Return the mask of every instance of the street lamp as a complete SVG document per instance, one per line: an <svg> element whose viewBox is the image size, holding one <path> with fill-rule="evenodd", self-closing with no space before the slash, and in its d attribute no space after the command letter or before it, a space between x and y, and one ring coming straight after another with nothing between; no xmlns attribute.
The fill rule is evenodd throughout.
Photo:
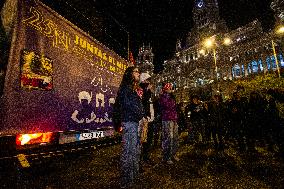
<svg viewBox="0 0 284 189"><path fill-rule="evenodd" d="M205 55L205 51L206 50L202 49L198 52L204 56Z"/></svg>
<svg viewBox="0 0 284 189"><path fill-rule="evenodd" d="M218 73L216 54L216 43L214 38L209 38L205 40L204 45L206 48L212 48L213 52L214 63L215 67L216 76L217 82L218 80Z"/></svg>
<svg viewBox="0 0 284 189"><path fill-rule="evenodd" d="M206 39L204 43L204 46L207 48L212 48L213 52L214 63L215 67L216 77L218 83L218 69L217 65L216 50L217 44L215 40L216 39L212 37L207 39ZM225 39L224 37L223 44L227 46L231 44L232 42L230 38L228 37L226 37ZM218 92L219 90L219 83L218 85Z"/></svg>
<svg viewBox="0 0 284 189"><path fill-rule="evenodd" d="M227 46L231 44L232 42L232 41L229 37L225 37L227 38L224 38L224 45L228 45ZM283 27L283 29L284 29L284 28Z"/></svg>
<svg viewBox="0 0 284 189"><path fill-rule="evenodd" d="M284 32L284 26L280 25L282 26L279 26L276 30L276 34L283 34Z"/></svg>
<svg viewBox="0 0 284 189"><path fill-rule="evenodd" d="M275 60L277 70L278 74L279 79L281 76L279 65L276 52L275 47L275 43L273 39L271 41L272 45L273 53ZM275 32L276 34L281 35L284 33L284 26L280 25L279 28L278 26Z"/></svg>
<svg viewBox="0 0 284 189"><path fill-rule="evenodd" d="M275 47L275 43L273 39L271 41L272 45L273 53L275 60L277 70L278 74L279 79L281 77L280 72L278 61L276 52Z"/></svg>

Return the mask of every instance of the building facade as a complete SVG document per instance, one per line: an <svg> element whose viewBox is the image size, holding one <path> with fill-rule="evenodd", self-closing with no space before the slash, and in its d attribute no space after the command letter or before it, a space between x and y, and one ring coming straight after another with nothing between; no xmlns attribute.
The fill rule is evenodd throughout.
<svg viewBox="0 0 284 189"><path fill-rule="evenodd" d="M284 0L273 0L271 4L271 8L275 13L276 22L282 22L283 24L284 18Z"/></svg>
<svg viewBox="0 0 284 189"><path fill-rule="evenodd" d="M139 52L137 57L136 64L140 71L143 72L147 72L151 75L153 75L154 67L153 63L154 55L152 51L152 48L149 43L148 47L147 45L146 47L143 43L143 46L139 48Z"/></svg>
<svg viewBox="0 0 284 189"><path fill-rule="evenodd" d="M282 51L280 47L280 38L273 32L264 32L260 22L256 20L234 30L229 31L224 20L219 17L219 9L217 0L196 0L193 10L193 15L194 27L189 33L183 44L179 38L176 44L176 55L169 60L164 61L164 71L158 75L156 81L159 82L172 82L176 84L177 88L177 95L180 101L187 101L190 93L202 89L209 90L210 93L218 92L227 93L232 92L232 90L226 91L228 86L220 85L226 81L238 79L249 78L257 74L265 74L269 72L276 72L281 70L284 66ZM205 42L211 40L210 48Z"/></svg>

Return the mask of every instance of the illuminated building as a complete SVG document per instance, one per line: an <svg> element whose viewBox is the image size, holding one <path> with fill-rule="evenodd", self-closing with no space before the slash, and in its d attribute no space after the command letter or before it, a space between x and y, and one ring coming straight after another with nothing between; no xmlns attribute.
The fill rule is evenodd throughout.
<svg viewBox="0 0 284 189"><path fill-rule="evenodd" d="M275 17L277 22L283 22L284 20L284 1L282 0L273 0L271 4L271 8L275 13Z"/></svg>
<svg viewBox="0 0 284 189"><path fill-rule="evenodd" d="M264 32L260 22L256 20L236 29L229 31L224 20L219 17L219 9L217 0L196 0L193 10L193 16L194 26L187 36L185 40L178 39L176 45L176 51L175 56L164 62L164 70L159 76L160 78L155 80L162 82L166 81L176 83L177 87L177 95L180 101L188 100L188 94L201 88L210 88L211 94L215 92L229 93L233 90L228 91L227 86L221 85L227 81L239 79L250 78L257 74L265 74L269 72L279 72L284 66L284 61L282 51L280 47L280 38L273 32ZM210 38L212 42L210 49L203 43ZM277 62L279 67L277 70Z"/></svg>
<svg viewBox="0 0 284 189"><path fill-rule="evenodd" d="M141 72L147 72L151 75L153 74L154 68L153 61L154 55L152 51L152 48L149 43L148 47L147 45L146 47L143 43L143 46L139 48L139 50L138 57L136 62L137 66Z"/></svg>

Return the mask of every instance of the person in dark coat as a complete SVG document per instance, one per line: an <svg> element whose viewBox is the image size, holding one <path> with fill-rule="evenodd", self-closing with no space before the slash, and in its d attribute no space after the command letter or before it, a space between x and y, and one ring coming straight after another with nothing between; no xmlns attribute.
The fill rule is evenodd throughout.
<svg viewBox="0 0 284 189"><path fill-rule="evenodd" d="M119 101L119 109L121 113L120 116L122 124L122 142L121 165L121 187L131 187L135 179L138 175L139 171L140 149L140 141L138 129L139 127L139 123L144 116L144 112L142 102L142 90L139 86L139 78L140 74L138 68L134 67L128 67L125 71L117 95L117 99L115 99Z"/></svg>
<svg viewBox="0 0 284 189"><path fill-rule="evenodd" d="M247 124L248 124L247 129L247 134L246 138L247 140L247 144L249 152L257 152L255 148L256 144L257 140L258 142L262 141L263 137L263 132L264 122L266 105L267 105L263 98L261 96L257 91L251 91L248 106L248 116L247 114L248 119Z"/></svg>
<svg viewBox="0 0 284 189"><path fill-rule="evenodd" d="M234 92L233 95L233 97L230 103L229 104L229 116L230 122L229 133L230 133L232 138L237 141L237 144L240 151L242 151L246 150L244 137L245 117L244 103L241 100L240 96L238 92Z"/></svg>
<svg viewBox="0 0 284 189"><path fill-rule="evenodd" d="M183 104L182 102L178 104L177 105L177 109L178 119L179 133L183 132L184 131L186 126L185 115L183 109Z"/></svg>
<svg viewBox="0 0 284 189"><path fill-rule="evenodd" d="M214 146L216 150L223 150L224 148L224 143L223 139L224 135L224 124L227 118L225 104L224 106L223 100L221 95L217 94L213 96L213 100L210 104L209 108L209 112L210 116L209 121L211 125L212 133L212 137L214 142Z"/></svg>
<svg viewBox="0 0 284 189"><path fill-rule="evenodd" d="M189 134L193 139L195 143L198 143L199 141L200 135L203 142L205 142L205 137L206 139L205 132L205 114L204 110L203 103L201 103L199 96L195 95L194 94L191 98L191 100L190 104L186 107L187 115L190 111L190 121L191 129Z"/></svg>
<svg viewBox="0 0 284 189"><path fill-rule="evenodd" d="M279 111L277 107L275 99L272 97L271 97L268 102L268 105L265 114L265 122L266 120L265 127L265 135L266 141L268 148L269 151L276 152L274 148L274 145L278 145L279 149L281 146L281 142L279 141L282 141L280 136L281 132L281 126L280 121L281 119L279 115Z"/></svg>

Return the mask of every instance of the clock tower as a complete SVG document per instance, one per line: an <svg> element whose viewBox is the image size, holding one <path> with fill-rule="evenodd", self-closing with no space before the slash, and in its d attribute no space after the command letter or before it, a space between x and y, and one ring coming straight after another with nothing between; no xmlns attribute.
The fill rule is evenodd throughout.
<svg viewBox="0 0 284 189"><path fill-rule="evenodd" d="M211 36L218 33L226 33L228 30L226 24L224 20L220 18L219 13L219 8L217 0L195 0L195 2L193 10L193 14L194 28L195 32L199 34L199 39Z"/></svg>

